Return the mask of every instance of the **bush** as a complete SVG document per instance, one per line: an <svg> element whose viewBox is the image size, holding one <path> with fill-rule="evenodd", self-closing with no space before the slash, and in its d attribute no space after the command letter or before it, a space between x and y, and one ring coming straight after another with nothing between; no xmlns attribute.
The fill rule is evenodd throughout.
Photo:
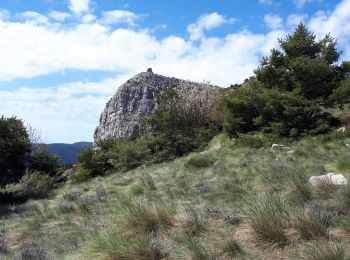
<svg viewBox="0 0 350 260"><path fill-rule="evenodd" d="M244 210L248 223L254 231L256 236L260 241L267 242L275 243L282 246L287 244L288 240L286 234L284 230L285 223L287 216L288 211L286 207L286 202L281 199L281 198L274 194L262 194L257 198L248 202Z"/></svg>
<svg viewBox="0 0 350 260"><path fill-rule="evenodd" d="M53 181L51 177L49 176L36 171L32 172L27 171L26 173L21 179L19 183L20 190L20 194L25 197L40 197L47 196L53 186Z"/></svg>
<svg viewBox="0 0 350 260"><path fill-rule="evenodd" d="M26 165L27 158L30 152L31 142L30 144L29 136L24 125L22 121L14 117L6 118L2 116L0 119L0 186L15 182L16 182L23 176Z"/></svg>
<svg viewBox="0 0 350 260"><path fill-rule="evenodd" d="M39 171L47 174L51 176L55 176L58 172L60 167L60 164L59 157L55 155L50 154L47 149L47 146L42 144L40 145L34 144L33 147L31 155L28 161L28 168L32 171Z"/></svg>

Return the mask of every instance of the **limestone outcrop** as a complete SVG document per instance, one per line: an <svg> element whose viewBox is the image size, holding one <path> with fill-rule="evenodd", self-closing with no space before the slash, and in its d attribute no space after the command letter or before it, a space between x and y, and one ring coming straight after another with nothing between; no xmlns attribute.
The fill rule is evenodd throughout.
<svg viewBox="0 0 350 260"><path fill-rule="evenodd" d="M198 83L171 77L164 76L153 73L152 69L148 69L147 72L141 72L130 79L119 87L116 93L107 103L105 108L100 117L99 124L95 131L94 138L95 143L100 140L111 139L134 138L138 136L142 130L144 119L157 107L157 98L167 89L173 87L178 91L180 95L188 96L192 96L197 99L206 100L211 103L218 96L219 88L215 86L205 83Z"/></svg>

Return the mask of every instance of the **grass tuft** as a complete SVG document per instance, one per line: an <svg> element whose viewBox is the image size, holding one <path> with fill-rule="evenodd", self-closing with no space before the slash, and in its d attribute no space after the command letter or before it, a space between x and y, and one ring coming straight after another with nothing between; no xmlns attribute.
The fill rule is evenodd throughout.
<svg viewBox="0 0 350 260"><path fill-rule="evenodd" d="M300 258L306 260L345 260L349 259L344 246L340 244L336 244L335 242L325 242L319 243L307 248L302 254Z"/></svg>
<svg viewBox="0 0 350 260"><path fill-rule="evenodd" d="M288 210L287 211L286 203L280 197L275 194L266 193L268 194L263 194L257 198L252 199L247 205L244 210L248 223L255 233L257 239L263 242L275 243L281 246L287 245L288 241L284 228Z"/></svg>
<svg viewBox="0 0 350 260"><path fill-rule="evenodd" d="M167 227L171 225L173 220L176 213L176 208L174 204L171 204L157 201L155 202L150 202L143 199L138 199L130 200L122 199L119 204L116 211L118 219L118 223L122 228L126 232L136 233L149 232L155 232L162 228Z"/></svg>

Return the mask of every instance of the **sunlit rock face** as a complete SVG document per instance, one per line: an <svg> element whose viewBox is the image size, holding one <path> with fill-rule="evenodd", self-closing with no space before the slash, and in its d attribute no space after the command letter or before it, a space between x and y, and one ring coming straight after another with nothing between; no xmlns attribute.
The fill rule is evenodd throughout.
<svg viewBox="0 0 350 260"><path fill-rule="evenodd" d="M142 129L144 119L158 106L156 101L163 91L174 86L179 95L193 96L193 98L200 98L210 100L218 96L218 92L219 88L205 83L198 83L179 79L172 77L167 77L153 73L151 68L146 72L142 72L136 75L120 86L115 94L107 103L105 108L100 117L99 124L95 131L94 137L95 145L99 140L112 139L121 139L125 138L130 139L137 137Z"/></svg>

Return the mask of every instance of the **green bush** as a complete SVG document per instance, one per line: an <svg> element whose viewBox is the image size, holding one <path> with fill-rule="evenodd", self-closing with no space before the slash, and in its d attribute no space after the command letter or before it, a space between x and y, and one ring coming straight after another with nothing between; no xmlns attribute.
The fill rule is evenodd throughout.
<svg viewBox="0 0 350 260"><path fill-rule="evenodd" d="M0 119L0 186L19 181L22 176L23 176L27 161L30 151L31 145L27 131L22 121L14 117L6 118L2 116Z"/></svg>
<svg viewBox="0 0 350 260"><path fill-rule="evenodd" d="M51 177L47 175L40 172L34 171L36 172L31 172L27 171L26 173L21 179L18 185L20 186L19 191L21 195L21 196L28 197L40 197L47 196L50 190L52 189L53 185L53 181Z"/></svg>

